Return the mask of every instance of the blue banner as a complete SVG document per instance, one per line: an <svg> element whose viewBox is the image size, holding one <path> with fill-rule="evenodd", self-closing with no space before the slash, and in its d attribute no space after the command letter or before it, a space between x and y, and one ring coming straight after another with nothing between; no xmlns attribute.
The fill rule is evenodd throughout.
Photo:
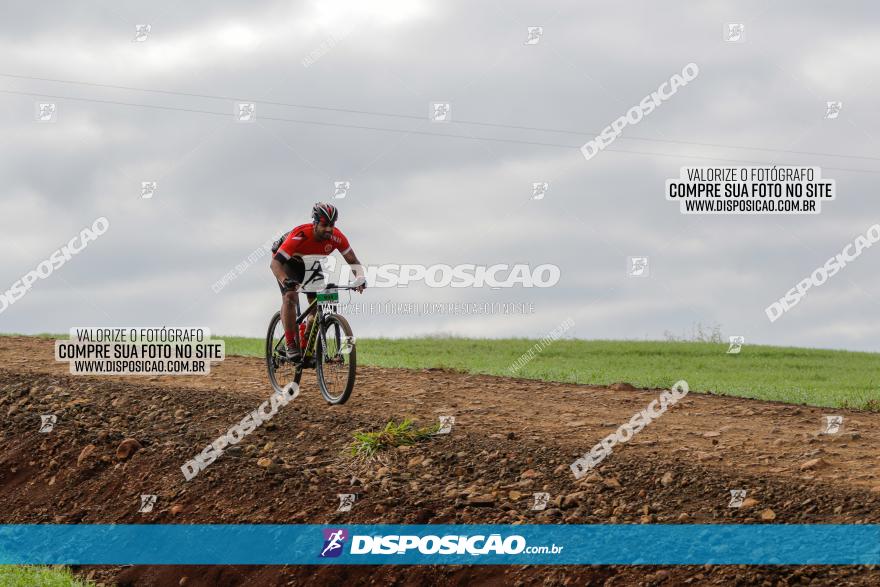
<svg viewBox="0 0 880 587"><path fill-rule="evenodd" d="M224 564L258 565L271 564L620 564L672 565L733 564L795 565L814 564L857 565L880 564L880 525L418 525L160 525L0 525L0 564L62 564L73 565L158 564L167 565Z"/></svg>

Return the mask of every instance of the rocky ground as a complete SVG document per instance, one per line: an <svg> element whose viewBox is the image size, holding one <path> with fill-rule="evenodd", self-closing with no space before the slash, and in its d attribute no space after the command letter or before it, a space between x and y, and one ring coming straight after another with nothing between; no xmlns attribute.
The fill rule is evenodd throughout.
<svg viewBox="0 0 880 587"><path fill-rule="evenodd" d="M413 371L360 367L354 396L345 406L328 406L320 396L311 373L305 374L301 396L189 482L179 467L271 395L262 360L230 357L205 377L88 377L67 375L66 364L55 363L52 341L0 337L0 450L0 523L636 523L880 523L880 414L797 406L692 393L581 480L574 480L568 464L660 395L658 390L547 383L431 370ZM333 567L82 567L76 571L108 585L270 585L329 584L549 585L562 584L629 585L880 585L880 570L862 567ZM353 431L380 428L388 419L409 417L426 426L442 415L455 415L453 432L414 446L398 448L374 463L354 462L346 452ZM844 426L836 435L820 434L824 414L844 415ZM350 512L337 512L338 493L355 493L358 499ZM549 492L552 501L544 511L532 511L533 492ZM742 508L729 508L731 488L748 491ZM139 513L141 494L158 495L153 512ZM58 417L52 433L38 432L44 414Z"/></svg>

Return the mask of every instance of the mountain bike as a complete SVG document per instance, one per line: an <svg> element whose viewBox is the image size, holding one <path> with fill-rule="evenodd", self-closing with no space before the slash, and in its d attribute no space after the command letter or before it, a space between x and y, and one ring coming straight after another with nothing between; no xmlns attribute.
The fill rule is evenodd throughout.
<svg viewBox="0 0 880 587"><path fill-rule="evenodd" d="M343 404L348 400L354 387L356 371L356 355L355 340L350 326L346 319L338 313L339 290L355 290L357 286L340 286L330 283L322 290L317 292L315 298L304 312L296 318L296 344L300 345L300 324L310 315L314 316L305 334L306 342L305 348L301 347L301 361L288 360L285 353L286 346L284 328L281 322L280 311L275 313L270 321L266 341L266 357L269 379L274 389L279 392L292 383L300 384L303 370L307 368L315 368L321 394L329 404Z"/></svg>

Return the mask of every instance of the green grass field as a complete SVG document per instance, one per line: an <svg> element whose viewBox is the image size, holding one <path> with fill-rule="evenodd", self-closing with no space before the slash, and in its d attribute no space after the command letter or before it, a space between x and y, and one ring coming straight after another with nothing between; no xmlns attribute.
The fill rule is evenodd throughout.
<svg viewBox="0 0 880 587"><path fill-rule="evenodd" d="M82 581L74 577L66 567L47 567L0 565L0 586L7 587L31 587L35 586L46 587L87 587L95 584Z"/></svg>
<svg viewBox="0 0 880 587"><path fill-rule="evenodd" d="M667 388L680 379L686 380L693 391L828 407L847 407L880 411L880 354L754 345L744 345L740 354L727 354L728 344L701 342L608 341L559 340L550 344L514 374L509 371L510 366L538 341L525 339L420 338L416 339L358 339L358 363L365 365L406 368L444 367L464 372L566 382L597 384L627 382L639 387ZM263 357L264 340L226 337L226 354Z"/></svg>
<svg viewBox="0 0 880 587"><path fill-rule="evenodd" d="M416 369L434 367L448 368L463 372L566 382L597 384L627 382L639 387L667 388L680 379L686 380L693 391L828 407L845 407L880 411L880 354L872 353L751 345L744 345L740 354L727 354L728 345L708 342L609 341L557 340L536 354L534 358L513 374L508 368L539 341L526 339L472 339L449 337L428 337L408 339L357 339L358 362L363 365ZM263 339L236 337L219 337L225 339L227 355L263 357ZM39 335L52 338L68 338L63 335Z"/></svg>

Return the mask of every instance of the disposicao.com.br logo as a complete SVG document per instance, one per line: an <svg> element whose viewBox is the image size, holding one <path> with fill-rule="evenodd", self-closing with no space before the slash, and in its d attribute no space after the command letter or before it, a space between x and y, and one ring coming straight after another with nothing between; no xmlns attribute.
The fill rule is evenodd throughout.
<svg viewBox="0 0 880 587"><path fill-rule="evenodd" d="M524 537L520 535L512 535L502 538L501 534L492 533L487 536L482 534L468 535L428 535L424 536L391 534L387 535L355 535L351 537L350 555L401 555L410 554L433 555L470 555L475 556L488 555L549 554L560 554L564 547L553 544L549 546L528 546ZM320 558L338 557L343 551L348 534L344 529L322 529L324 537Z"/></svg>

